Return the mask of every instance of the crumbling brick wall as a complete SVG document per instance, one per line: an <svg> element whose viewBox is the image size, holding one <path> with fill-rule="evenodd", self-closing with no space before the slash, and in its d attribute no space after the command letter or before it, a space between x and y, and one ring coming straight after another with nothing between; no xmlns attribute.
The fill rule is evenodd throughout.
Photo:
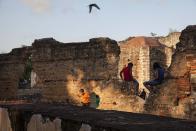
<svg viewBox="0 0 196 131"><path fill-rule="evenodd" d="M15 69L20 72L15 72L10 68L7 70L14 75L12 76L18 76L14 79L11 79L10 82L16 83L7 89L12 90L13 94L8 91L11 94L7 95L0 95L4 98L7 98L11 96L17 98L18 96L23 94L28 96L38 92L35 90L38 89L41 96L38 96L42 98L38 99L43 102L61 102L65 103L68 102L74 104L80 104L80 100L78 96L80 88L83 88L91 94L92 93L99 95L100 99L100 103L99 108L104 109L110 109L126 111L134 111L138 112L143 110L143 101L135 96L128 96L122 93L120 88L122 87L121 81L118 81L118 68L120 49L116 42L107 38L102 38L92 39L88 42L78 43L61 43L51 38L35 40L31 47L25 50L21 50L20 54L26 54L25 59L21 59L21 57L15 57L15 60L19 61L18 64L23 66L19 70L17 65ZM24 71L25 66L25 62L29 56L31 56L32 68L36 78L34 78L34 87L28 90L24 89L18 89L18 82ZM7 83L0 82L2 87L7 85ZM4 72L2 67L0 72ZM6 81L10 79L7 76ZM2 59L6 58L3 55ZM22 57L25 55L21 55Z"/></svg>
<svg viewBox="0 0 196 131"><path fill-rule="evenodd" d="M156 87L158 90L156 94L154 94L150 95L145 104L145 111L149 113L174 117L190 119L196 119L196 110L195 106L196 104L195 93L194 88L195 90L195 71L196 51L195 53L196 48L195 44L196 40L196 26L188 26L184 31L183 29L182 34L180 37L180 41L177 45L176 51L174 55L172 56L172 60L171 67L170 65L168 75L164 83L159 86Z"/></svg>
<svg viewBox="0 0 196 131"><path fill-rule="evenodd" d="M119 73L120 74L120 72L124 67L125 66L126 66L129 61L133 63L133 73L134 79L135 77L138 81L141 87L142 82L144 79L148 79L149 78L149 74L145 74L149 66L148 61L144 61L144 59L149 59L149 49L147 48L143 49L145 48L137 47L132 47L128 45L122 44L120 44L121 53L120 55L120 59L118 67ZM118 76L120 80L120 75L119 76L118 74ZM139 76L144 76L142 77Z"/></svg>
<svg viewBox="0 0 196 131"><path fill-rule="evenodd" d="M170 33L168 36L164 37L160 37L158 38L159 42L167 46L168 47L176 48L176 44L179 42L179 38L181 34L181 32L174 32Z"/></svg>
<svg viewBox="0 0 196 131"><path fill-rule="evenodd" d="M24 47L24 48L13 49L9 54L1 54L0 57L0 93L0 99L9 99L16 98L17 96L17 92L18 84L19 80L22 75L24 71L25 65L25 60L27 59L28 53L28 47Z"/></svg>
<svg viewBox="0 0 196 131"><path fill-rule="evenodd" d="M166 59L166 63L167 67L169 67L171 63L172 59L172 55L174 54L176 48L176 44L179 42L179 38L181 34L181 32L173 32L168 35L169 36L163 37L157 37L158 41L162 44L166 46L165 49Z"/></svg>
<svg viewBox="0 0 196 131"><path fill-rule="evenodd" d="M88 42L76 43L61 43L51 38L44 39L37 40L29 47L14 49L10 54L4 54L0 56L0 95L1 99L9 99L18 97L18 82L25 69L25 63L28 57L31 55L33 71L36 75L35 82L33 89L40 89L41 102L68 102L76 104L80 103L78 92L80 88L84 88L90 93L95 93L100 96L101 100L99 108L125 111L142 112L144 101L140 98L136 96L124 94L121 90L122 84L119 80L119 72L127 62L128 58L134 63L133 74L142 86L143 81L147 80L152 77L152 63L155 61L159 61L163 66L167 62L167 57L165 57L167 47L152 41L148 42L145 39L142 44L124 44L117 45L116 41L105 38L92 39ZM195 112L194 104L195 106L195 66L195 27L188 27L188 29L184 30L181 37L180 44L177 44L176 52L173 56L172 64L169 69L170 77L160 86L160 92L157 94L148 98L145 107L145 112L155 114L184 118L194 118ZM187 96L178 102L177 98L182 95ZM189 94L181 94L183 89L190 92ZM190 71L189 75L186 75L187 71ZM30 89L30 93L35 91ZM175 106L177 102L180 106Z"/></svg>
<svg viewBox="0 0 196 131"><path fill-rule="evenodd" d="M117 75L117 71L118 57L120 52L118 46L115 41L113 41L107 38L102 38L98 39L91 39L89 42L64 44L58 42L52 39L48 39L36 40L33 44L33 51L32 56L33 70L37 73L38 81L35 87L42 88L43 101L64 101L68 100L74 102L78 101L77 95L80 88L84 88L90 91L92 90L88 83L91 81L95 81L101 84L101 87L105 87L104 82L109 81L115 80Z"/></svg>
<svg viewBox="0 0 196 131"><path fill-rule="evenodd" d="M143 110L143 106L142 100L136 97L130 97L123 94L120 89L121 85L117 78L118 76L118 65L119 59L120 49L116 42L107 38L99 38L97 39L91 39L89 42L64 44L58 42L52 39L46 39L38 40L33 43L32 57L33 69L37 74L38 79L35 88L41 88L42 96L41 101L48 102L68 102L76 104L80 104L80 100L78 96L79 92L79 89L84 88L90 93L94 93L100 96L100 102L99 109L110 109L126 111L134 111L138 112ZM130 105L136 105L133 107Z"/></svg>
<svg viewBox="0 0 196 131"><path fill-rule="evenodd" d="M143 82L153 78L153 71L152 66L154 62L158 62L165 67L166 67L166 57L165 50L167 47L158 42L155 38L145 37L135 37L119 43L121 51L120 55L120 59L118 67L119 71L119 73L122 69L129 61L133 63L133 76L138 80L140 87L140 88L144 88L143 86Z"/></svg>

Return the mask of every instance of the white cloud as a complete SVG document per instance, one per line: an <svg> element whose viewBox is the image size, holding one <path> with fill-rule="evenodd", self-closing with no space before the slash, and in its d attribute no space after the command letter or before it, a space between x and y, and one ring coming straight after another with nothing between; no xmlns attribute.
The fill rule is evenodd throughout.
<svg viewBox="0 0 196 131"><path fill-rule="evenodd" d="M34 11L38 13L49 11L51 8L51 4L52 0L19 0L22 2L32 8L33 10Z"/></svg>

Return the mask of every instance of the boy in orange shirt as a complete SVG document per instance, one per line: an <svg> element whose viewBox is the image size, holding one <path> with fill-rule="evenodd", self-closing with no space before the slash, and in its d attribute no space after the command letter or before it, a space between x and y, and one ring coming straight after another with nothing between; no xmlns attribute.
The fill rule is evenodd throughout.
<svg viewBox="0 0 196 131"><path fill-rule="evenodd" d="M80 95L82 106L87 107L91 106L90 105L90 97L88 93L89 92L85 92L84 89L80 89Z"/></svg>

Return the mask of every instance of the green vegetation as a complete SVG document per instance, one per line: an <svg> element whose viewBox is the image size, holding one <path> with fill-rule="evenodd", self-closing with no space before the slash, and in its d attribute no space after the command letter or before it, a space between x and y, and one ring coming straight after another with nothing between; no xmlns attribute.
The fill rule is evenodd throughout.
<svg viewBox="0 0 196 131"><path fill-rule="evenodd" d="M26 63L25 68L23 75L23 80L25 80L30 81L31 77L32 65L31 56L29 56Z"/></svg>

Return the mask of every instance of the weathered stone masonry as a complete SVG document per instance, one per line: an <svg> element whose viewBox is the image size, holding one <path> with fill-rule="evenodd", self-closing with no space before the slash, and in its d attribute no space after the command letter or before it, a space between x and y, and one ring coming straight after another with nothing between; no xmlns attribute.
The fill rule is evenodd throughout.
<svg viewBox="0 0 196 131"><path fill-rule="evenodd" d="M196 38L195 34L196 30L195 26L189 26L182 32L179 44L177 44L175 53L172 58L172 62L170 62L169 55L173 54L173 49L158 42L158 38L153 38L143 37L142 39L134 38L118 45L117 42L108 38L100 38L92 39L88 42L78 43L61 43L51 38L35 40L32 46L12 50L12 52L8 54L0 54L0 96L1 100L16 99L21 99L25 95L29 96L32 95L39 94L35 101L44 102L67 102L75 104L79 104L80 102L78 95L79 88L84 88L90 93L94 93L99 95L101 99L99 108L104 109L117 110L133 112L142 112L154 114L163 115L181 118L195 119L195 77L195 57L196 59L195 44ZM157 94L150 94L147 100L145 101L138 97L133 95L128 95L121 91L122 82L119 78L119 72L128 61L129 58L134 64L133 74L140 83L142 87L142 82L151 78L152 78L152 65L154 61L159 61L165 68L171 64L168 70L168 74L167 78L163 84L157 87L159 89ZM29 89L18 89L18 81L24 73L26 62L30 56L31 58L34 75L34 86Z"/></svg>
<svg viewBox="0 0 196 131"><path fill-rule="evenodd" d="M27 59L29 50L28 46L27 48L25 48L13 49L11 53L7 54L1 54L0 57L0 95L1 93L0 98L3 99L9 99L17 96L17 92L18 82L21 75L22 77L23 71L24 73L25 63L25 59Z"/></svg>
<svg viewBox="0 0 196 131"><path fill-rule="evenodd" d="M100 38L96 39L92 39L88 42L80 43L69 43L65 44L58 42L53 39L47 39L35 40L31 47L28 47L20 49L14 49L18 52L23 51L13 58L9 55L16 53L12 51L10 54L5 54L1 59L7 57L6 62L12 62L15 68L10 68L10 63L6 63L4 67L8 70L1 70L5 75L8 71L10 73L8 77L6 77L6 81L14 82L8 88L7 83L2 82L2 87L7 87L5 94L1 95L2 99L16 99L20 98L24 96L39 94L39 101L44 102L68 102L78 104L80 101L78 96L78 92L80 88L84 88L90 93L94 93L100 96L100 100L101 99L99 108L104 109L110 109L126 111L128 110L131 111L142 112L143 101L141 98L134 96L129 96L121 92L120 88L122 87L121 82L118 77L118 69L120 49L116 42L107 38ZM20 78L24 72L25 62L30 55L31 57L33 71L36 75L34 86L30 89L18 89L18 83ZM0 88L2 92L6 89ZM9 78L14 76L14 80ZM4 81L3 76L2 77L1 81ZM5 61L0 61L1 64ZM19 65L21 68L17 69ZM18 62L13 61L16 59ZM14 72L16 70L19 72ZM135 105L134 107L130 105Z"/></svg>
<svg viewBox="0 0 196 131"><path fill-rule="evenodd" d="M176 51L174 55L172 57L172 62L170 67L169 68L169 73L165 81L162 85L158 86L159 90L156 94L150 95L145 104L145 111L149 113L160 115L164 115L169 116L183 118L196 119L196 104L195 87L196 89L195 82L195 75L196 67L195 69L196 61L196 26L188 26L184 31L183 29L182 34L180 37L180 41L177 45Z"/></svg>
<svg viewBox="0 0 196 131"><path fill-rule="evenodd" d="M32 54L32 58L33 68L39 78L39 80L35 87L42 88L43 101L49 101L47 100L56 101L64 101L67 99L73 102L77 102L77 95L80 88L85 88L91 92L93 89L91 85L95 82L102 88L106 87L106 83L113 83L110 81L115 81L117 75L117 71L118 57L120 52L118 47L115 41L109 39L102 38L98 39L91 39L90 42L82 43L61 44L51 39L44 41L45 40L36 41L32 44L35 49Z"/></svg>
<svg viewBox="0 0 196 131"><path fill-rule="evenodd" d="M172 59L172 55L174 54L176 48L176 44L179 42L179 38L181 34L180 32L173 32L168 35L169 36L163 37L159 37L157 38L160 43L167 46L168 48L165 49L166 59L166 63L167 67L169 67L171 63Z"/></svg>
<svg viewBox="0 0 196 131"><path fill-rule="evenodd" d="M143 82L149 80L153 78L153 71L152 66L154 62L159 62L163 67L167 68L167 55L166 51L170 53L169 55L171 55L173 51L172 49L160 43L157 39L158 38L146 37L135 37L119 43L120 49L121 49L120 60L118 66L119 72L121 71L125 64L126 66L128 62L128 61L133 63L133 75L138 81L141 89L145 87L143 87Z"/></svg>
<svg viewBox="0 0 196 131"><path fill-rule="evenodd" d="M65 87L68 85L70 80L77 83L77 81L83 82L82 81L86 82L92 80L100 81L101 80L106 80L106 81L114 79L117 75L118 56L120 52L115 42L108 39L101 38L99 39L91 39L90 42L78 43L63 44L58 42L53 39L48 39L36 40L32 45L32 47L28 47L20 49L14 49L11 53L2 55L0 63L1 63L1 89L3 93L5 91L5 96L8 98L15 97L16 95L18 85L18 81L24 71L25 60L31 55L33 71L37 74L37 80L36 84L34 88L38 88L43 89L43 98L51 97L51 99L55 99L55 97L59 97L55 100L61 100L61 96L66 96L65 93L68 92ZM80 85L79 89L80 88L84 88L84 85ZM11 90L7 92L6 90ZM11 93L7 95L6 93ZM1 95L1 97L5 97Z"/></svg>

